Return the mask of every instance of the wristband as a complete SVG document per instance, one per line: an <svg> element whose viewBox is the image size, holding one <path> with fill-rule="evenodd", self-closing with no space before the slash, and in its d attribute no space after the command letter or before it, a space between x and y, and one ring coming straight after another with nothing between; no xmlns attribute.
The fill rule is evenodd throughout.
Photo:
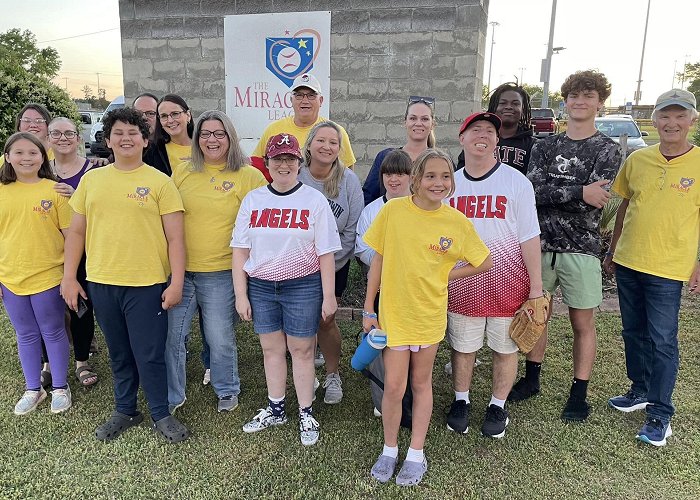
<svg viewBox="0 0 700 500"><path fill-rule="evenodd" d="M375 313L371 313L363 310L362 312L362 316L366 318L378 319L377 318L377 314Z"/></svg>

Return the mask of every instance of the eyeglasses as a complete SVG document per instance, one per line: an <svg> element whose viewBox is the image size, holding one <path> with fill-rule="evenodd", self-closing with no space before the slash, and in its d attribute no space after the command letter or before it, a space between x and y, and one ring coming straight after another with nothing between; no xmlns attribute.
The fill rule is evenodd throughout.
<svg viewBox="0 0 700 500"><path fill-rule="evenodd" d="M309 101L313 101L317 99L318 94L316 93L310 93L294 92L293 95L296 101L303 101L306 97Z"/></svg>
<svg viewBox="0 0 700 500"><path fill-rule="evenodd" d="M174 111L170 113L163 113L159 115L160 120L163 121L167 121L169 117L173 120L177 120L185 111Z"/></svg>
<svg viewBox="0 0 700 500"><path fill-rule="evenodd" d="M659 190L663 190L664 186L665 186L666 174L667 172L665 167L661 166L660 167L662 171L662 172L659 178L657 179L656 184Z"/></svg>
<svg viewBox="0 0 700 500"><path fill-rule="evenodd" d="M20 118L20 122L27 124L32 124L30 123L37 124L43 124L47 122L47 120L40 118L30 119L32 118Z"/></svg>
<svg viewBox="0 0 700 500"><path fill-rule="evenodd" d="M434 107L435 102L435 98L433 97L419 96L409 96L408 103L409 106L413 104L419 103L423 103L427 105L432 108L433 107Z"/></svg>
<svg viewBox="0 0 700 500"><path fill-rule="evenodd" d="M200 138L203 139L209 139L212 135L217 139L222 139L226 137L227 137L227 133L223 130L219 129L214 131L205 130L204 129L200 131Z"/></svg>
<svg viewBox="0 0 700 500"><path fill-rule="evenodd" d="M69 130L62 132L58 130L51 130L53 131L49 131L49 136L54 139L60 139L63 135L67 140L71 140L73 139L78 135L77 132Z"/></svg>
<svg viewBox="0 0 700 500"><path fill-rule="evenodd" d="M268 160L278 165L287 164L285 165L291 166L296 165L299 160L298 158L294 157L273 157Z"/></svg>
<svg viewBox="0 0 700 500"><path fill-rule="evenodd" d="M143 116L149 118L153 118L157 116L157 112L153 111L146 111L142 112ZM161 117L162 119L162 116Z"/></svg>

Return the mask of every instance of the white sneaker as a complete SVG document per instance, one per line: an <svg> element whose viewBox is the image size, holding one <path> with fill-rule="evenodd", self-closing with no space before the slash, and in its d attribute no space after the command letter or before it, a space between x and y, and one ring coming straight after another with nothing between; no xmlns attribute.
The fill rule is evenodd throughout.
<svg viewBox="0 0 700 500"><path fill-rule="evenodd" d="M324 365L325 363L325 359L322 352L321 352L320 348L317 347L314 363L315 367L318 368Z"/></svg>
<svg viewBox="0 0 700 500"><path fill-rule="evenodd" d="M203 385L207 385L209 384L211 379L210 374L210 370L211 369L207 368L204 373L202 384L203 382Z"/></svg>
<svg viewBox="0 0 700 500"><path fill-rule="evenodd" d="M37 407L47 396L46 392L42 387L37 391L27 390L16 404L14 410L14 415L24 415L34 411Z"/></svg>
<svg viewBox="0 0 700 500"><path fill-rule="evenodd" d="M313 403L316 399L316 391L320 386L320 382L316 376L314 379L313 392L313 396L312 401Z"/></svg>
<svg viewBox="0 0 700 500"><path fill-rule="evenodd" d="M252 420L243 426L243 431L247 433L252 433L261 431L269 427L286 424L287 420L286 415L277 416L273 415L271 408L268 406L267 408L259 410L259 413L254 416Z"/></svg>
<svg viewBox="0 0 700 500"><path fill-rule="evenodd" d="M299 427L301 444L305 446L310 446L317 443L320 435L320 427L318 421L311 415L305 412L300 411L299 418Z"/></svg>
<svg viewBox="0 0 700 500"><path fill-rule="evenodd" d="M72 405L72 398L70 388L66 386L66 389L56 389L50 392L52 396L51 405L51 413L60 413L68 410Z"/></svg>
<svg viewBox="0 0 700 500"><path fill-rule="evenodd" d="M373 414L374 416L379 418L382 417L382 413L375 407L373 409Z"/></svg>
<svg viewBox="0 0 700 500"><path fill-rule="evenodd" d="M342 386L342 382L338 373L332 373L327 375L325 380L323 386L325 390L324 402L327 404L336 404L341 402L343 395Z"/></svg>

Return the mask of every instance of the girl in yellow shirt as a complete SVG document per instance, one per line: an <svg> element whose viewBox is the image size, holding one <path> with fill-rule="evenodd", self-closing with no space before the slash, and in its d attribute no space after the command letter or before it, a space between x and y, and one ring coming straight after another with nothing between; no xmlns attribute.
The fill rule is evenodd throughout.
<svg viewBox="0 0 700 500"><path fill-rule="evenodd" d="M69 355L69 346L64 320L64 304L58 291L63 271L64 230L69 226L71 214L67 201L52 188L56 184L45 148L36 136L27 132L18 132L9 137L4 150L5 162L0 171L0 294L11 322L16 331L19 356L23 369L27 390L15 406L14 413L20 416L31 412L48 396L40 381L42 347L41 338L45 342L48 358L54 369L51 411L58 414L71 408L71 393L66 381Z"/></svg>
<svg viewBox="0 0 700 500"><path fill-rule="evenodd" d="M406 458L396 480L398 485L411 486L419 483L428 467L423 448L432 411L432 369L439 342L444 338L447 320L447 281L482 273L493 267L489 251L476 232L471 222L460 213L442 202L454 192L454 177L451 159L445 153L431 148L420 154L413 164L411 176L411 196L389 200L380 211L364 236L365 243L377 252L371 261L363 317L363 327L366 332L373 328L381 328L387 332L387 347L383 352L385 367L385 388L382 403L382 414L384 429L384 449L370 472L382 484L392 478L398 459L397 440L401 417L401 403L409 376L413 395L411 443ZM381 283L379 319L374 309L374 302Z"/></svg>

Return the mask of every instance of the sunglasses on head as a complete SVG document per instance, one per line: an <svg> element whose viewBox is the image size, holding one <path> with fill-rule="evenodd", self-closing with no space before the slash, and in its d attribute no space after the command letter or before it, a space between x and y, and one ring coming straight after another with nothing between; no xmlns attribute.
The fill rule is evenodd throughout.
<svg viewBox="0 0 700 500"><path fill-rule="evenodd" d="M434 107L435 102L435 98L433 97L419 96L409 96L408 100L408 104L409 106L413 104L419 103L423 103L427 105L432 108L433 107Z"/></svg>

